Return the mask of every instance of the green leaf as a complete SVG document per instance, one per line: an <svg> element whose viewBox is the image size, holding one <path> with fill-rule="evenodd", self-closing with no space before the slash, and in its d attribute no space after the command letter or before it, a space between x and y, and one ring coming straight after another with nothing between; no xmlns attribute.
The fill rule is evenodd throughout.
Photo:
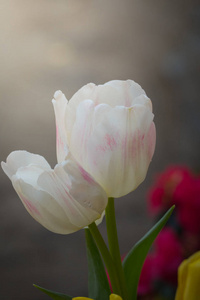
<svg viewBox="0 0 200 300"><path fill-rule="evenodd" d="M108 300L111 293L104 265L101 258L99 251L91 234L89 230L90 229L85 229L86 245L87 250L88 266L88 289L89 297L96 300Z"/></svg>
<svg viewBox="0 0 200 300"><path fill-rule="evenodd" d="M67 295L51 291L41 287L35 284L32 285L38 289L52 298L52 299L57 300L72 300L72 297L71 296L67 296Z"/></svg>
<svg viewBox="0 0 200 300"><path fill-rule="evenodd" d="M148 252L152 244L159 233L166 223L173 211L175 206L172 206L162 218L154 225L152 229L150 229L144 237L138 242L135 245L127 255L123 262L123 267L125 275L125 279L127 284L128 292L131 300L136 300L137 298L137 289L141 271L144 262Z"/></svg>

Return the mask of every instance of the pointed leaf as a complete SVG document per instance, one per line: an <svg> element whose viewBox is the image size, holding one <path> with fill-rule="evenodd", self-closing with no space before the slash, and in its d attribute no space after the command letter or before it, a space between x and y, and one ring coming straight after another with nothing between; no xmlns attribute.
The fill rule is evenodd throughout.
<svg viewBox="0 0 200 300"><path fill-rule="evenodd" d="M71 296L67 296L67 295L51 291L41 287L35 284L32 285L38 289L52 298L52 299L57 300L72 300L72 297Z"/></svg>
<svg viewBox="0 0 200 300"><path fill-rule="evenodd" d="M131 300L136 300L137 298L137 288L139 280L142 267L148 252L152 244L159 233L166 223L175 207L173 205L162 218L154 225L152 229L150 229L144 237L138 242L135 245L131 250L126 257L123 262L123 267L129 295Z"/></svg>
<svg viewBox="0 0 200 300"><path fill-rule="evenodd" d="M88 289L89 297L94 299L97 300L108 300L111 293L104 265L101 258L99 251L91 234L89 230L90 229L85 229L86 245L87 250L88 266Z"/></svg>

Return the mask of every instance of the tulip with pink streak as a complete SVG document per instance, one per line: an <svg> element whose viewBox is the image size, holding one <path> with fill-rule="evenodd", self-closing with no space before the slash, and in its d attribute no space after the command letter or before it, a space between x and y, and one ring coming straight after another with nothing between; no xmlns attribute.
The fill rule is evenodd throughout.
<svg viewBox="0 0 200 300"><path fill-rule="evenodd" d="M52 101L56 117L57 155L58 163L53 170L43 157L24 151L14 151L8 157L6 162L2 162L2 168L10 179L23 204L32 217L48 229L56 233L67 234L85 227L96 221L100 220L107 205L108 197L120 197L134 190L144 179L154 152L156 136L151 102L141 87L135 82L130 80L124 81L114 80L98 86L91 83L83 87L68 101L60 90L56 92Z"/></svg>
<svg viewBox="0 0 200 300"><path fill-rule="evenodd" d="M120 197L127 194L135 189L144 180L154 152L156 139L155 126L153 120L152 105L150 100L142 88L136 83L130 80L124 81L114 80L102 85L97 86L91 83L83 87L68 101L60 90L55 93L53 102L56 113L57 123L62 120L57 132L57 153L58 161L63 160L69 149L77 161L102 187L106 192L109 197Z"/></svg>

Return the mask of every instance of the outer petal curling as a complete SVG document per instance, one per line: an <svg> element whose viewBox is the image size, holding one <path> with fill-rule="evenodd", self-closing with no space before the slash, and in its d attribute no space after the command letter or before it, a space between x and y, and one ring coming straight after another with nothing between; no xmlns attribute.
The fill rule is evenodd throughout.
<svg viewBox="0 0 200 300"><path fill-rule="evenodd" d="M58 163L64 161L68 153L68 149L67 136L65 129L65 119L64 121L65 115L65 111L68 104L68 102L64 94L60 91L56 91L54 95L54 99L52 101L54 108L55 115L56 121L56 141L57 159Z"/></svg>
<svg viewBox="0 0 200 300"><path fill-rule="evenodd" d="M67 160L61 164L56 165L53 171L44 158L27 152L18 153L13 152L8 158L6 163L2 163L2 167L9 175L15 189L25 207L34 219L51 231L62 234L66 234L74 232L90 224L100 218L107 204L107 198L106 194L102 189L83 168L79 166L73 158L69 155ZM11 158L16 157L23 156L24 153L26 157L32 158L27 163L23 163L20 167L20 161L12 163ZM43 163L40 165L36 164L37 161Z"/></svg>
<svg viewBox="0 0 200 300"><path fill-rule="evenodd" d="M136 188L144 179L155 148L155 127L153 121L153 115L148 105L142 105L136 104L130 108L119 106L113 108L106 104L102 104L95 106L94 102L90 100L85 100L79 104L76 113L76 119L71 130L69 144L70 150L76 159L88 173L92 175L95 179L105 190L108 196L117 197L123 196Z"/></svg>
<svg viewBox="0 0 200 300"><path fill-rule="evenodd" d="M35 165L39 165L43 168L45 169L49 169L51 168L47 161L41 156L36 154L33 154L23 150L23 151L18 150L20 151L15 151L11 152L7 158L6 163L5 162L1 162L1 165L3 170L10 179L17 171L20 167L25 167L31 164Z"/></svg>

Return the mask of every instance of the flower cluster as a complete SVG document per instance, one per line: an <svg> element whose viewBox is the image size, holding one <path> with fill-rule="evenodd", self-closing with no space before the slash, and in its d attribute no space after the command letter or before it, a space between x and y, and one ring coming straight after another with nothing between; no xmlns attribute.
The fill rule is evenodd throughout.
<svg viewBox="0 0 200 300"><path fill-rule="evenodd" d="M175 204L176 206L175 212L168 222L166 227L161 231L154 244L152 252L148 255L144 264L140 279L140 283L138 289L138 293L141 297L148 294L155 298L155 294L159 294L167 299L174 299L174 296L177 284L177 269L181 262L192 254L200 249L200 224L199 220L200 212L200 177L194 175L188 168L180 166L174 166L169 168L158 177L154 185L150 190L148 195L149 205L149 211L157 218L172 205Z"/></svg>
<svg viewBox="0 0 200 300"><path fill-rule="evenodd" d="M140 247L140 255L135 256L134 246L126 257L122 267L115 217L114 199L127 194L135 189L144 180L155 149L156 135L151 102L142 88L136 83L130 80L124 81L114 80L98 86L91 83L82 88L68 101L60 90L56 92L52 101L54 107L56 122L57 148L57 164L53 170L46 160L41 156L24 151L14 151L8 157L6 162L2 162L2 168L10 179L17 193L26 209L34 219L52 232L66 234L85 228L85 233L89 268L88 277L88 293L90 298L79 297L74 298L70 296L64 295L64 299L108 299L112 300L129 299L137 299L137 286L142 265L146 255L155 237L162 228L173 211L172 207L154 230L146 235ZM106 244L97 227L101 221L105 212L109 248ZM63 299L63 295L35 285L34 286L54 299ZM111 294L102 259L109 273L113 294ZM138 267L135 271L135 260L137 259ZM134 269L135 275L131 276Z"/></svg>
<svg viewBox="0 0 200 300"><path fill-rule="evenodd" d="M52 101L54 107L56 122L57 144L57 157L58 163L53 170L43 157L24 151L14 151L8 157L6 163L2 162L2 167L4 171L11 180L16 191L25 207L32 217L48 229L56 233L65 234L71 233L83 228L101 218L108 202L108 197L120 197L134 190L144 179L154 152L155 144L155 129L151 102L142 88L132 80L123 81L115 80L99 86L91 83L83 87L68 101L60 90L56 92Z"/></svg>

